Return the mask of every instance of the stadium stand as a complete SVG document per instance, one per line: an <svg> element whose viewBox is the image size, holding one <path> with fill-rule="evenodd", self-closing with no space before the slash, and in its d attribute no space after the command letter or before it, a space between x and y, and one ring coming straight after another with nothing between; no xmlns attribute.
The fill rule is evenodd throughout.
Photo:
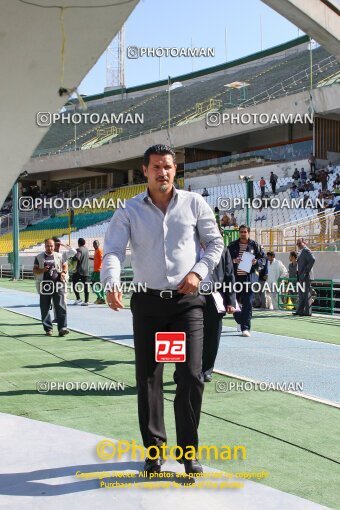
<svg viewBox="0 0 340 510"><path fill-rule="evenodd" d="M209 110L232 108L237 106L244 107L308 89L310 85L310 51L305 50L279 57L273 55L273 59L262 63L259 55L259 62L248 65L238 65L191 81L171 91L171 117L170 122L173 126L200 119ZM124 124L121 125L122 132L107 133L108 124L89 128L89 124L82 122L76 125L76 144L75 141L74 126L57 122L52 126L34 152L32 157L47 154L92 147L93 143L100 144L109 143L126 138L138 136L142 133L160 130L168 125L168 92L165 90L150 94L150 89L144 96L111 100L103 104L89 105L86 114L95 113L119 114L124 113L144 115L144 125L137 123L128 125L128 134L124 130ZM328 83L326 79L340 70L340 63L320 47L313 51L313 65L314 87ZM227 87L236 82L244 82L245 86L239 88ZM69 112L76 111L74 105ZM100 129L104 130L101 138Z"/></svg>
<svg viewBox="0 0 340 510"><path fill-rule="evenodd" d="M309 207L303 208L274 208L268 207L261 210L252 209L250 217L251 227L256 229L259 235L262 228L264 233L281 231L291 225L295 228L300 225L308 225L313 227L311 230L314 243L318 243L321 228L317 209ZM41 222L20 232L21 249L26 253L34 253L42 250L42 241L45 237L55 235L61 237L63 243L68 243L68 235L67 231L68 219L65 215ZM91 209L91 212L82 212L75 215L75 223L70 236L72 246L77 246L77 240L80 236L86 239L88 246L92 246L93 240L98 239L102 245L105 234L113 210L97 212ZM246 198L245 185L242 181L226 185L207 188L209 195L206 199L211 208L217 207L220 196L231 199ZM293 181L291 177L279 177L277 185L277 197L281 200L285 199L289 200L291 188ZM145 190L145 184L122 187L113 194L115 198L128 199ZM7 235L0 237L0 252L6 253L11 250L11 236ZM320 183L313 183L315 190L299 194L301 198L306 194L314 202L321 187ZM235 213L238 225L246 222L246 209L232 209ZM340 172L339 165L329 177L328 188L331 192L335 181ZM260 197L259 183L254 181L254 197ZM203 194L203 187L192 191L200 194ZM102 196L106 198L111 197L111 192ZM333 214L333 209L328 209L327 214ZM267 184L268 196L272 195ZM263 220L256 220L259 215ZM182 187L183 181L179 180ZM221 216L224 211L220 211Z"/></svg>

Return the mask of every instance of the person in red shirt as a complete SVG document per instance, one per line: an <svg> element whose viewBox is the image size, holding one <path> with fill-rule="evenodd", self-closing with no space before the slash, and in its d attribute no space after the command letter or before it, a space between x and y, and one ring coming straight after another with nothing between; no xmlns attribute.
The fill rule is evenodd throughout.
<svg viewBox="0 0 340 510"><path fill-rule="evenodd" d="M261 198L264 198L265 194L266 184L266 182L263 176L260 180L259 183L261 191Z"/></svg>
<svg viewBox="0 0 340 510"><path fill-rule="evenodd" d="M100 279L100 271L102 267L103 252L98 240L93 241L94 252L94 256L89 258L94 261L94 268L91 277L91 281L93 286L94 286L93 290L97 296L97 300L93 304L104 304L106 303L104 290L101 288Z"/></svg>

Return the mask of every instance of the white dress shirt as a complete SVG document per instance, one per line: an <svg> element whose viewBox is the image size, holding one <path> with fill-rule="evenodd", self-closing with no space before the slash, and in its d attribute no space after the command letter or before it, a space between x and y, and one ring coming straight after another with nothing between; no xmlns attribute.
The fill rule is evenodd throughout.
<svg viewBox="0 0 340 510"><path fill-rule="evenodd" d="M130 240L131 252L131 262L134 274L134 283L141 283L152 289L176 289L187 274L192 271L197 273L203 279L211 272L220 260L224 246L213 212L204 199L199 194L173 188L173 195L165 214L153 203L148 191L142 193L131 199L126 201L126 207L117 210L111 220L105 236L101 280L105 286L119 283L121 267L125 258L127 244ZM200 260L200 242L206 247Z"/></svg>

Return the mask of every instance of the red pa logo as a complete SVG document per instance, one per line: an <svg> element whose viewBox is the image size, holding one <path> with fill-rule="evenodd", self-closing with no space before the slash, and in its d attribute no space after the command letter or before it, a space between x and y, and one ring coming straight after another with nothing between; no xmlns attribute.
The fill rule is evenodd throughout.
<svg viewBox="0 0 340 510"><path fill-rule="evenodd" d="M186 332L157 332L155 336L155 360L158 362L186 362Z"/></svg>

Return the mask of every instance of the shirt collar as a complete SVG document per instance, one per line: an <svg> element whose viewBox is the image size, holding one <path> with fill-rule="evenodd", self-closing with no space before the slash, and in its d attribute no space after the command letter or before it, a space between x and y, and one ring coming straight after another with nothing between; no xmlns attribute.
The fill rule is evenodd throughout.
<svg viewBox="0 0 340 510"><path fill-rule="evenodd" d="M147 187L145 192L143 192L142 196L142 200L146 203L152 202L152 200L149 193L148 187ZM173 195L171 201L173 200L176 201L178 200L178 194L177 190L174 185L172 187L173 191Z"/></svg>

